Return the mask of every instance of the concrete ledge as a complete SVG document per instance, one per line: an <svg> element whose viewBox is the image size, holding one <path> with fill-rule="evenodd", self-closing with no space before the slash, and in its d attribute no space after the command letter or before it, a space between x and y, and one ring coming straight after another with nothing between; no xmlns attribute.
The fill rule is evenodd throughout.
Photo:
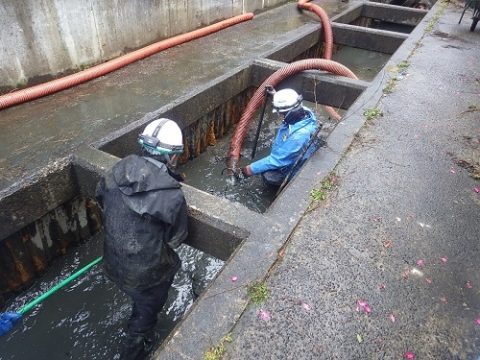
<svg viewBox="0 0 480 360"><path fill-rule="evenodd" d="M427 10L423 10L393 5L369 2L364 2L360 16L397 24L415 26L419 24L428 12Z"/></svg>
<svg viewBox="0 0 480 360"><path fill-rule="evenodd" d="M374 29L345 24L336 23L332 23L332 30L335 41L335 44L349 46L372 51L388 54L392 55L409 35L395 32Z"/></svg>
<svg viewBox="0 0 480 360"><path fill-rule="evenodd" d="M73 198L78 192L78 188L71 164L71 158L67 157L56 161L50 164L38 172L14 184L8 188L0 191L0 222L2 225L0 228L0 239L3 239L43 216L63 203Z"/></svg>

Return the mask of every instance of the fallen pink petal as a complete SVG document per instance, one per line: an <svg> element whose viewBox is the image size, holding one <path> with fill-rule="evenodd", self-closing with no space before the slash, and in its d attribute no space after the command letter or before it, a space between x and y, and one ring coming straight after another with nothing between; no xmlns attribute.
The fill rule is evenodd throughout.
<svg viewBox="0 0 480 360"><path fill-rule="evenodd" d="M381 284L380 286L380 290L381 288L382 290L386 288L387 287L383 284Z"/></svg>
<svg viewBox="0 0 480 360"><path fill-rule="evenodd" d="M433 281L431 279L427 278L425 278L425 280L427 283L431 283Z"/></svg>
<svg viewBox="0 0 480 360"><path fill-rule="evenodd" d="M396 321L395 316L393 314L389 314L391 315L389 316L391 321L394 322Z"/></svg>
<svg viewBox="0 0 480 360"><path fill-rule="evenodd" d="M370 313L371 311L370 307L368 306L366 302L362 300L358 300L358 305L360 305L363 309L365 312Z"/></svg>
<svg viewBox="0 0 480 360"><path fill-rule="evenodd" d="M445 303L448 303L447 299L443 297L440 297L440 300Z"/></svg>
<svg viewBox="0 0 480 360"><path fill-rule="evenodd" d="M406 353L405 351L405 357L408 359L415 359L415 355L411 352L407 351Z"/></svg>
<svg viewBox="0 0 480 360"><path fill-rule="evenodd" d="M305 310L310 311L312 308L309 304L305 303L302 303L302 306Z"/></svg>
<svg viewBox="0 0 480 360"><path fill-rule="evenodd" d="M443 257L441 259L442 262L447 262L448 261L447 258Z"/></svg>
<svg viewBox="0 0 480 360"><path fill-rule="evenodd" d="M450 170L450 173L455 174L456 173L454 169L452 167Z"/></svg>
<svg viewBox="0 0 480 360"><path fill-rule="evenodd" d="M476 320L477 324L479 324L480 326L480 318L479 318Z"/></svg>
<svg viewBox="0 0 480 360"><path fill-rule="evenodd" d="M474 287L467 281L466 283L466 287L471 289L472 288Z"/></svg>
<svg viewBox="0 0 480 360"><path fill-rule="evenodd" d="M473 188L473 190L477 193L479 193L480 191L480 189L477 188Z"/></svg>
<svg viewBox="0 0 480 360"><path fill-rule="evenodd" d="M420 260L417 261L417 264L422 267L423 265L424 267L424 261L420 259Z"/></svg>
<svg viewBox="0 0 480 360"><path fill-rule="evenodd" d="M260 310L260 316L262 320L267 321L271 319L271 318L270 314L266 311L262 310Z"/></svg>
<svg viewBox="0 0 480 360"><path fill-rule="evenodd" d="M232 276L231 279L232 282L236 282L238 279L238 277L236 276Z"/></svg>

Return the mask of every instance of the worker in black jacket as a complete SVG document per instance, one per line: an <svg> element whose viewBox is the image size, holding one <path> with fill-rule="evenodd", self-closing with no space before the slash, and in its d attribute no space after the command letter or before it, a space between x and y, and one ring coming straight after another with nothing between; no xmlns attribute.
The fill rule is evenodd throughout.
<svg viewBox="0 0 480 360"><path fill-rule="evenodd" d="M188 234L186 202L179 182L183 179L174 170L178 156L183 152L183 140L181 130L173 120L159 119L150 123L139 137L138 141L142 147L142 156L130 155L121 160L108 170L97 185L96 198L101 208L104 228L104 270L109 279L116 283L133 301L132 313L128 323L128 330L122 345L121 360L144 359L154 347L155 337L153 329L157 322L157 315L165 304L175 274L181 266L180 258L174 250L184 241Z"/></svg>

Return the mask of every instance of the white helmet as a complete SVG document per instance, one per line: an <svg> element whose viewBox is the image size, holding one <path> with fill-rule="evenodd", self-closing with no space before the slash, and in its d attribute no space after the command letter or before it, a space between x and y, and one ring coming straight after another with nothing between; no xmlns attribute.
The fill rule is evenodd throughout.
<svg viewBox="0 0 480 360"><path fill-rule="evenodd" d="M152 155L161 154L182 154L184 149L182 132L178 125L173 121L162 117L161 119L155 120L148 124L141 135L139 135L138 140L139 144L144 148Z"/></svg>
<svg viewBox="0 0 480 360"><path fill-rule="evenodd" d="M296 90L290 89L283 89L278 91L274 93L272 105L273 107L273 112L286 113L296 108L300 107L303 99L304 98L295 91Z"/></svg>

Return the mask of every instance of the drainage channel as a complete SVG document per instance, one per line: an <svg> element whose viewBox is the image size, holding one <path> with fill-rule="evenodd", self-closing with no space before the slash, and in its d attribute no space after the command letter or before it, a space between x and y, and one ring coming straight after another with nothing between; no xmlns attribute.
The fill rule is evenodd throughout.
<svg viewBox="0 0 480 360"><path fill-rule="evenodd" d="M250 281L263 277L275 259L275 254L293 229L309 201L309 191L322 176L312 176L307 166L275 202L271 192L262 193L263 184L251 180L245 201L237 197L239 190L231 188L233 195L225 191L225 179L220 176L222 164L220 160L225 154L232 125L230 115L238 116L252 92L266 77L282 66L281 56L289 47L299 45L294 42L274 52L267 58L257 60L252 64L235 70L209 84L199 91L173 104L168 104L102 139L90 147L85 147L63 162L59 162L57 171L49 174L44 182L73 183L70 189L56 199L60 204L80 193L91 197L101 172L122 157L137 152L135 138L147 122L162 116L176 118L176 114L190 114L191 123L183 128L189 140L189 155L196 158L182 166L187 178L184 190L189 204L190 236L187 243L201 252L186 248L184 255L186 269L184 276L180 277L167 311L162 315L169 329L175 328L159 351L172 344L190 354L204 351L196 345L188 343L188 337L201 333L197 339L206 346L226 333L248 303L244 288ZM95 314L106 317L96 323L98 327L107 326L120 337L127 309L126 299L114 291L109 283L104 280L100 270L96 269L63 296L35 310L7 340L1 339L2 356L6 356L28 338L35 343L20 354L14 353L4 358L47 358L42 348L46 347L29 333L48 332L44 329L71 330L70 335L62 334L67 346L58 349L60 358L76 358L83 357L102 358L112 356L118 338L101 339L98 328L92 329L88 325L93 320L90 299L109 299L111 305ZM325 137L328 145L328 135L340 124L330 121L317 104L327 104L336 108L348 119L348 110L364 91L405 37L389 31L358 31L357 26L345 25L341 21L350 23L360 18L391 18L392 10L405 11L396 7L373 5L374 11L364 4L338 16L333 28L341 40L334 58L358 70L360 80L337 79L329 75L311 71L293 76L282 84L303 90L307 106L314 108L320 121L327 123ZM45 289L82 261L100 253L101 231L84 245L53 264L46 276L29 291L9 302L9 306L13 309ZM212 280L193 307L190 289L192 269L205 268L201 277L203 284ZM264 142L256 157L268 153L268 144L276 129L275 119L268 116L264 131ZM311 46L304 49L304 57L321 39L318 33L312 32L299 38L299 43L317 41ZM221 97L214 106L199 106L211 92L230 94L228 98ZM213 118L218 142L215 147L208 147L205 138ZM355 40L367 46L354 45L347 35L356 32L362 33ZM79 309L66 308L67 294L76 299L71 305L80 305ZM243 149L244 161L249 157L249 142L248 138ZM378 52L378 39L391 40ZM203 171L209 172L215 181L201 182L207 177ZM426 12L418 11L413 14L420 21ZM50 316L58 309L65 309L56 318ZM111 349L100 356L99 346ZM85 301L78 299L78 289L84 293ZM413 21L411 13L405 12L404 18ZM92 338L96 342L86 345L85 338ZM191 113L190 108L200 109L203 113ZM240 279L238 283L232 284L232 277ZM186 311L188 315L177 324ZM46 327L39 331L37 324ZM217 316L210 316L213 308ZM32 189L23 190L32 194ZM40 320L42 310L45 317Z"/></svg>

